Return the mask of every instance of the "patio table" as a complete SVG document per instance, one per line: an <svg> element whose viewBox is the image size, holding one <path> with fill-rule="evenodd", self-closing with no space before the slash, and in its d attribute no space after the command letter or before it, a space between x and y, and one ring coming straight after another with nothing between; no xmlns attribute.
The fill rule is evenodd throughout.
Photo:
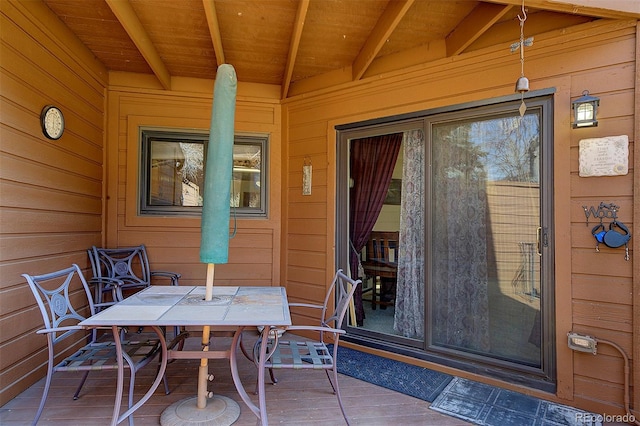
<svg viewBox="0 0 640 426"><path fill-rule="evenodd" d="M264 392L264 365L265 353L261 353L258 371L259 406L255 405L246 392L239 376L237 365L237 353L240 346L242 331L247 327L291 326L291 319L285 289L281 287L260 287L214 286L212 301L205 301L205 286L151 286L81 322L80 325L89 328L108 327L112 329L118 352L119 363L117 383L117 392L111 425L116 425L125 419L146 402L161 383L169 359L197 359L228 358L234 384L242 400L258 418L263 425L267 425L266 403ZM150 326L158 336L162 344L161 364L154 382L146 393L130 408L120 415L121 399L123 391L124 377L123 361L119 338L119 327ZM160 327L174 327L172 326L199 327L206 326L231 328L235 329L230 349L225 351L191 351L169 350ZM269 332L262 334L262 352L266 351Z"/></svg>

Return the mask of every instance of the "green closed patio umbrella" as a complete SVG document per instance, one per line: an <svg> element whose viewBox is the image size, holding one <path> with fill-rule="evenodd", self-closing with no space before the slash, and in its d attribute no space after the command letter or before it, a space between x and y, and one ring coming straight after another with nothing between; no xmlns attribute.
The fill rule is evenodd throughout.
<svg viewBox="0 0 640 426"><path fill-rule="evenodd" d="M205 302L212 300L215 264L228 263L229 226L230 214L230 192L233 158L234 124L237 78L233 65L223 64L218 67L215 81L212 113L206 161L201 233L200 261L207 264ZM219 396L207 406L208 358L202 358L199 366L198 383L198 393L193 406L194 398L190 398L184 402L180 401L167 409L160 420L163 425L192 424L201 426L215 424L230 425L239 417L239 407L236 402L228 398ZM202 351L209 351L210 326L204 326L202 337Z"/></svg>
<svg viewBox="0 0 640 426"><path fill-rule="evenodd" d="M230 212L230 184L232 174L235 108L237 85L237 78L233 65L223 64L218 67L214 89L214 96L206 164L202 215L200 261L207 264L205 301L212 301L214 270L216 264L228 263L229 228ZM208 372L208 360L203 358L200 365L198 381L198 395L197 404L198 408L204 408L206 404L206 388ZM208 350L210 329L207 325L203 330L202 344L204 350Z"/></svg>

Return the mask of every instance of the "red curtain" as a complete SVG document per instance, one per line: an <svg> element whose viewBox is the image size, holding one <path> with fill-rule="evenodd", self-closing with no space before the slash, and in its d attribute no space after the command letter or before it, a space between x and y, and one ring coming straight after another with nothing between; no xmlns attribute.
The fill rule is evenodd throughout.
<svg viewBox="0 0 640 426"><path fill-rule="evenodd" d="M358 266L359 254L365 245L381 211L391 180L403 137L403 133L392 134L352 140L350 150L350 175L352 182L350 193L350 268L352 277L358 277ZM362 299L362 290L361 285L356 291L354 298L356 313L356 318L358 325L363 325L364 311Z"/></svg>

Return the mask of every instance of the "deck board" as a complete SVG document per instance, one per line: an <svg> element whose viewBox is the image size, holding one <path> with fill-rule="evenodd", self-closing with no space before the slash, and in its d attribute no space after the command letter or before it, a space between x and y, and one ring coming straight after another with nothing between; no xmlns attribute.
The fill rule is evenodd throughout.
<svg viewBox="0 0 640 426"><path fill-rule="evenodd" d="M267 375L266 397L269 423L292 425L344 425L336 398L323 371L303 370L278 370L277 375L278 383L271 386ZM446 416L429 409L428 402L387 389L344 375L340 375L340 383L346 410L352 424L381 425L399 424L404 425L426 425L458 426L471 424L461 420ZM38 425L49 426L102 426L110 422L116 378L115 372L103 372L90 375L79 399L74 401L72 397L81 373L58 373L54 376L48 400ZM135 425L158 425L163 410L174 402L197 395L198 360L176 360L168 365L168 374L171 393L165 396L162 384L152 398L134 414ZM29 424L37 408L44 383L44 378L0 408L0 425L9 426ZM239 402L241 413L234 426L255 426L256 418L241 400L233 384L227 360L209 360L209 371L216 376L210 390ZM256 377L254 364L240 355L239 360L239 372L248 392L256 403L258 398L253 393ZM140 371L136 380L136 398L145 392L155 376L154 365L149 365ZM214 337L213 348L228 346L231 341L229 337ZM188 339L187 347L197 349L200 343L198 339ZM257 337L257 333L245 332L245 341L250 342Z"/></svg>

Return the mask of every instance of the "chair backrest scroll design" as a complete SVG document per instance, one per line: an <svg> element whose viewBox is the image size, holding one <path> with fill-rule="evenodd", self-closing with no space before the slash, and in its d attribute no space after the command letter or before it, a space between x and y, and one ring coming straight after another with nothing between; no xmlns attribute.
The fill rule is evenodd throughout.
<svg viewBox="0 0 640 426"><path fill-rule="evenodd" d="M66 327L74 326L81 321L94 314L95 310L90 289L78 265L74 264L70 267L54 272L38 275L21 274L27 281L39 307L43 319L44 325L47 330L65 326ZM81 286L80 293L84 292L84 300L88 305L89 315L85 316L79 313L71 299L78 300L77 289L73 284L79 281ZM54 333L53 341L54 343L83 328L79 327L76 329L68 330L60 334Z"/></svg>
<svg viewBox="0 0 640 426"><path fill-rule="evenodd" d="M99 277L118 279L122 281L125 286L130 285L143 287L150 285L151 276L148 259L144 245L139 246L113 249L92 247L90 255L91 260L94 271L94 276Z"/></svg>

